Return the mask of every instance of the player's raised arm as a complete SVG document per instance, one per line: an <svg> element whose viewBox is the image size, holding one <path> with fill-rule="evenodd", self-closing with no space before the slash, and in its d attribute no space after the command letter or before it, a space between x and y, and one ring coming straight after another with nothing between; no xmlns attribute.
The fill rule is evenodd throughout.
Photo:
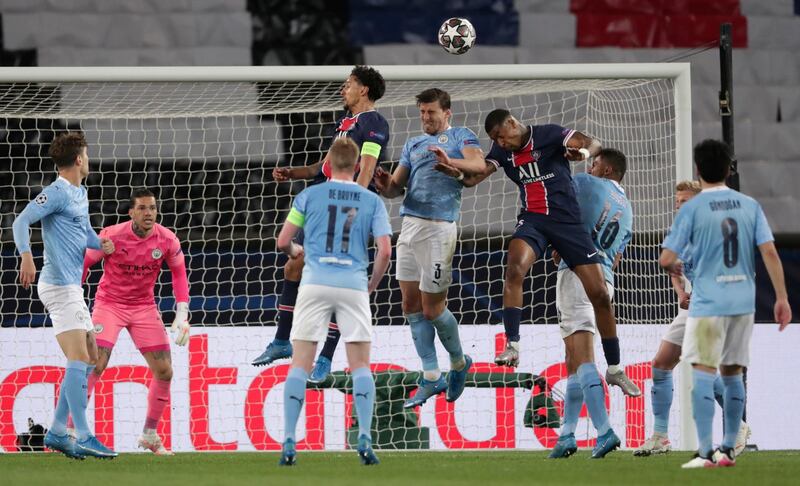
<svg viewBox="0 0 800 486"><path fill-rule="evenodd" d="M311 165L299 167L277 167L273 169L272 176L276 182L284 182L296 179L313 179L319 172L325 159L324 157L323 160Z"/></svg>
<svg viewBox="0 0 800 486"><path fill-rule="evenodd" d="M459 180L465 187L472 187L478 184L488 177L496 171L496 167L494 164L484 161L484 166L481 171L470 173L466 173L455 167L446 163L438 162L434 167L434 169Z"/></svg>
<svg viewBox="0 0 800 486"><path fill-rule="evenodd" d="M575 161L585 160L590 157L596 157L602 148L601 143L597 140L590 137L578 131L574 131L565 142L566 152L565 156L568 160Z"/></svg>

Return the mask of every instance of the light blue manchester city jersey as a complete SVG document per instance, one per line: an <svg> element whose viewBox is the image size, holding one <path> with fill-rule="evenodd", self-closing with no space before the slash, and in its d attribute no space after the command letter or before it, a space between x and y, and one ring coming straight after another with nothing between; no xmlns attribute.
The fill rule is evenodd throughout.
<svg viewBox="0 0 800 486"><path fill-rule="evenodd" d="M89 221L87 192L85 186L76 187L61 176L55 181L45 188L26 207L17 217L13 224L13 237L19 253L30 252L30 240L29 229L31 224L41 220L42 234L44 245L44 262L39 281L54 285L81 285L85 248L101 249L100 241Z"/></svg>
<svg viewBox="0 0 800 486"><path fill-rule="evenodd" d="M671 229L662 246L682 256L686 247L691 244L692 282L693 289L688 315L695 317L740 315L755 313L755 246L774 240L770 228L762 209L757 201L734 190L722 186L704 190L682 206L677 215Z"/></svg>
<svg viewBox="0 0 800 486"><path fill-rule="evenodd" d="M580 209L582 223L589 232L600 257L606 281L614 286L613 265L616 255L624 251L632 236L632 223L633 217L631 207L624 190L617 182L609 179L595 177L587 173L580 173L573 176L573 182ZM562 259L559 269L568 268Z"/></svg>
<svg viewBox="0 0 800 486"><path fill-rule="evenodd" d="M438 146L444 150L450 158L463 159L462 148L480 148L477 137L470 129L462 127L452 127L436 135L423 134L409 139L404 145L400 159L400 165L410 169L407 185L407 191L399 214L429 219L455 221L458 217L461 201L461 193L464 186L457 180L433 169L437 161L434 154L428 148L432 146Z"/></svg>
<svg viewBox="0 0 800 486"><path fill-rule="evenodd" d="M301 285L308 284L367 290L367 269L369 262L368 248L370 233L375 237L391 235L392 231L385 205L379 196L353 182L333 180L304 189L294 200L292 212L288 221L304 228L305 263L302 274Z"/></svg>

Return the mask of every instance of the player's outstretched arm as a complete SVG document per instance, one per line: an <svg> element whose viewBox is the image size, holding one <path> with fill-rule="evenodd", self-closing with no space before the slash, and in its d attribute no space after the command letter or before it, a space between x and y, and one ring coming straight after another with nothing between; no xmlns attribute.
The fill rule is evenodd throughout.
<svg viewBox="0 0 800 486"><path fill-rule="evenodd" d="M324 160L323 160L311 165L300 167L277 167L273 169L272 176L276 182L284 182L296 179L313 179L319 172Z"/></svg>
<svg viewBox="0 0 800 486"><path fill-rule="evenodd" d="M374 261L372 274L368 286L368 292L371 293L377 288L385 274L389 266L391 255L391 235L384 235L377 238L376 239L377 250Z"/></svg>
<svg viewBox="0 0 800 486"><path fill-rule="evenodd" d="M776 301L774 307L774 317L781 331L788 325L791 320L792 316L791 308L788 302L788 297L785 282L784 273L781 261L773 241L769 241L758 246L759 249L776 295Z"/></svg>
<svg viewBox="0 0 800 486"><path fill-rule="evenodd" d="M436 146L432 146L428 148L436 157L438 162L454 167L463 172L472 174L482 172L486 164L483 152L479 147L466 147L462 149L463 159L457 159L449 157L445 151L440 147Z"/></svg>
<svg viewBox="0 0 800 486"><path fill-rule="evenodd" d="M389 174L384 172L378 175L375 180L378 191L382 196L391 199L402 195L407 184L409 175L409 171L408 167L399 164L390 177Z"/></svg>
<svg viewBox="0 0 800 486"><path fill-rule="evenodd" d="M471 187L477 185L496 171L496 168L493 164L484 162L484 166L481 171L473 173L465 173L457 168L450 165L439 162L434 166L434 169L458 180L466 187Z"/></svg>

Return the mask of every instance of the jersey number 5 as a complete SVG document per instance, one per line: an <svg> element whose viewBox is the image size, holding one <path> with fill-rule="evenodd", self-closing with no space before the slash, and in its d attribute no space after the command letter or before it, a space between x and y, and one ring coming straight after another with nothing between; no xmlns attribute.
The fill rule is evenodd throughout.
<svg viewBox="0 0 800 486"><path fill-rule="evenodd" d="M349 245L350 233L353 221L358 213L358 208L343 206L341 209L341 213L347 214L343 225L340 251L347 254L349 250ZM328 205L328 210L329 216L328 220L326 244L326 252L330 253L334 252L334 237L335 233L337 216L339 207L335 205Z"/></svg>

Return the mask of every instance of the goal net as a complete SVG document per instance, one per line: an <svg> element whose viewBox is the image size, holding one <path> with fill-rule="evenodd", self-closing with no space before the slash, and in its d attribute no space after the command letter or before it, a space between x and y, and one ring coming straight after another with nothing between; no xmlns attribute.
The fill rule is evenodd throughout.
<svg viewBox="0 0 800 486"><path fill-rule="evenodd" d="M28 430L28 419L49 426L65 362L34 289L24 291L17 283L17 258L10 229L14 216L57 175L46 151L57 132L81 129L88 139L91 173L88 179L91 221L95 230L126 220L131 189L144 186L157 192L161 224L177 232L186 255L190 283L192 336L188 347L171 349L174 372L170 403L159 429L166 446L175 450L276 450L283 436L282 384L289 368L287 360L265 369L249 365L273 337L285 258L276 251L275 238L295 196L307 182L274 183L272 168L318 162L331 141L334 120L342 114L339 87L350 71L347 67L309 68L238 68L211 74L205 69L60 69L0 70L0 192L0 236L2 328L0 332L0 445L5 452L15 450L16 435ZM469 66L441 68L426 66L379 68L387 80L386 94L376 105L391 126L388 160L396 161L406 139L421 132L414 95L434 85L451 93L454 125L473 129L486 152L491 144L482 129L487 112L505 106L519 119L530 124L554 123L580 130L627 154L630 167L623 183L633 207L635 236L617 272L615 299L624 366L645 393L639 399L624 398L617 388L610 390L608 402L612 424L626 447L636 447L652 429L649 394L650 360L677 307L669 282L656 264L659 244L672 220L673 189L678 176L687 172L690 124L687 65L574 65L566 66ZM555 267L547 257L535 265L525 284L520 366L515 370L493 365L494 355L503 347L502 298L505 251L519 210L518 190L500 172L464 193L449 306L459 321L464 350L476 361L462 399L449 405L443 395L412 411L401 406L415 386L421 366L402 315L400 291L391 271L372 300L376 326L372 355L377 387L373 439L379 448L551 448L558 434L566 374L555 306ZM120 451L134 450L145 416L149 370L124 331L90 402L88 416L100 440ZM333 363L334 376L319 387L310 387L298 434L300 448L342 449L352 442L356 428L344 351L339 349ZM169 273L165 269L155 291L164 322L171 323L174 305ZM578 430L579 446L591 445L594 433L584 411ZM90 272L86 293L90 304L101 273L100 265ZM387 201L396 235L400 228L399 199ZM671 423L674 441L679 439L680 398L676 397ZM35 260L40 270L42 247L37 224L33 234ZM447 354L437 345L441 367L448 367ZM599 369L606 369L598 346Z"/></svg>

